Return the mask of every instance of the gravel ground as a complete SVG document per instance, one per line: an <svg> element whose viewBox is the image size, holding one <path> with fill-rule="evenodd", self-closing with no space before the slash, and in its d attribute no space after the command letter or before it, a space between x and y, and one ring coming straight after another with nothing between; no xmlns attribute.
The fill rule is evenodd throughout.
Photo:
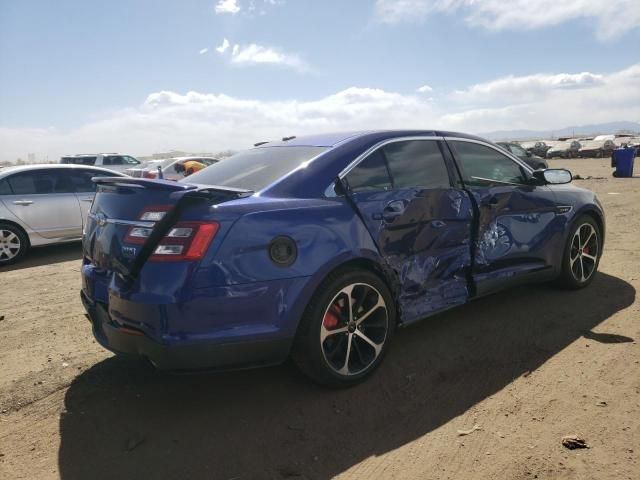
<svg viewBox="0 0 640 480"><path fill-rule="evenodd" d="M607 211L608 235L599 275L588 289L574 292L559 291L547 286L524 287L488 297L400 331L384 364L368 382L347 391L324 390L309 383L288 365L264 370L182 376L163 375L140 363L117 359L94 343L78 297L80 246L72 245L34 250L23 263L0 272L0 479L203 478L218 479L323 478L410 479L640 479L640 321L636 290L640 285L639 227L640 179L613 179L607 160L551 160L551 166L565 166L586 179L575 182L597 192ZM580 435L591 448L570 451L561 445L564 435Z"/></svg>

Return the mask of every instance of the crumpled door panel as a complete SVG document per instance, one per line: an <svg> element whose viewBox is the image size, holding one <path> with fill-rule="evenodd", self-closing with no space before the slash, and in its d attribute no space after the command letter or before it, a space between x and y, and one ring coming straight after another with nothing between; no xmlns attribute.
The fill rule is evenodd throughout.
<svg viewBox="0 0 640 480"><path fill-rule="evenodd" d="M493 290L500 285L500 279L507 281L537 271L550 268L553 253L549 247L551 238L561 236L563 230L562 219L556 214L556 202L552 191L546 187L527 187L497 186L484 189L474 189L473 194L479 210L477 237L474 242L473 267L474 281L477 292L483 294Z"/></svg>
<svg viewBox="0 0 640 480"><path fill-rule="evenodd" d="M468 275L471 264L471 232L473 221L473 211L471 199L465 191L456 189L412 189L385 193L381 202L379 193L375 200L357 193L353 199L389 268L394 271L398 284L394 287L403 322L408 323L426 316L431 313L463 303L469 298ZM380 214L388 203L402 201L406 206L402 214L390 221L382 218Z"/></svg>

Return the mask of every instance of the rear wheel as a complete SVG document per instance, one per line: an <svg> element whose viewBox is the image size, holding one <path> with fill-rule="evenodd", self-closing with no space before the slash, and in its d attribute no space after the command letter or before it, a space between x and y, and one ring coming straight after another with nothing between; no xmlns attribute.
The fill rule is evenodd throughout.
<svg viewBox="0 0 640 480"><path fill-rule="evenodd" d="M601 254L601 249L602 241L600 229L596 222L589 216L581 216L575 223L570 233L565 250L561 275L560 282L562 286L575 289L582 288L588 285L593 279L598 267Z"/></svg>
<svg viewBox="0 0 640 480"><path fill-rule="evenodd" d="M26 252L28 248L28 241L26 236L22 230L10 224L0 223L0 266L9 265L19 260Z"/></svg>
<svg viewBox="0 0 640 480"><path fill-rule="evenodd" d="M326 385L338 387L346 387L358 383L371 373L381 362L393 335L396 321L393 299L386 285L377 275L365 270L344 270L331 275L321 284L306 310L297 334L292 356L295 363L303 372L317 382Z"/></svg>

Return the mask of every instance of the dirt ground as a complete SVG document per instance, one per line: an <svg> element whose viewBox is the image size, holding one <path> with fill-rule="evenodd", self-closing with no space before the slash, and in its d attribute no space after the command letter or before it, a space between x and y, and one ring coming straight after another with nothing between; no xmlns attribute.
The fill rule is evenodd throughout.
<svg viewBox="0 0 640 480"><path fill-rule="evenodd" d="M25 261L0 273L0 479L198 478L219 479L341 478L346 479L640 479L640 305L635 296L640 284L640 179L613 179L607 160L554 160L551 166L565 166L586 179L574 183L595 190L607 210L608 235L599 274L588 289L568 293L545 286L525 287L485 298L398 332L386 361L370 380L355 388L341 391L326 390L309 383L289 365L262 370L183 376L162 375L141 363L117 359L94 343L79 300L79 245L34 250ZM561 445L563 435L583 435L591 449L568 450ZM478 428L465 436L458 432Z"/></svg>

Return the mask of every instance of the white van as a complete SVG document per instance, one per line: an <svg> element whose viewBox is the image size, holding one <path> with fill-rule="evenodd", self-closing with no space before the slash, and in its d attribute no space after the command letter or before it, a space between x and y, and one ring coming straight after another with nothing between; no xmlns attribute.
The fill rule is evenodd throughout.
<svg viewBox="0 0 640 480"><path fill-rule="evenodd" d="M114 153L103 153L101 154L83 154L63 156L60 161L61 164L72 164L96 166L119 172L123 172L127 169L137 167L141 165L140 161L131 156Z"/></svg>

